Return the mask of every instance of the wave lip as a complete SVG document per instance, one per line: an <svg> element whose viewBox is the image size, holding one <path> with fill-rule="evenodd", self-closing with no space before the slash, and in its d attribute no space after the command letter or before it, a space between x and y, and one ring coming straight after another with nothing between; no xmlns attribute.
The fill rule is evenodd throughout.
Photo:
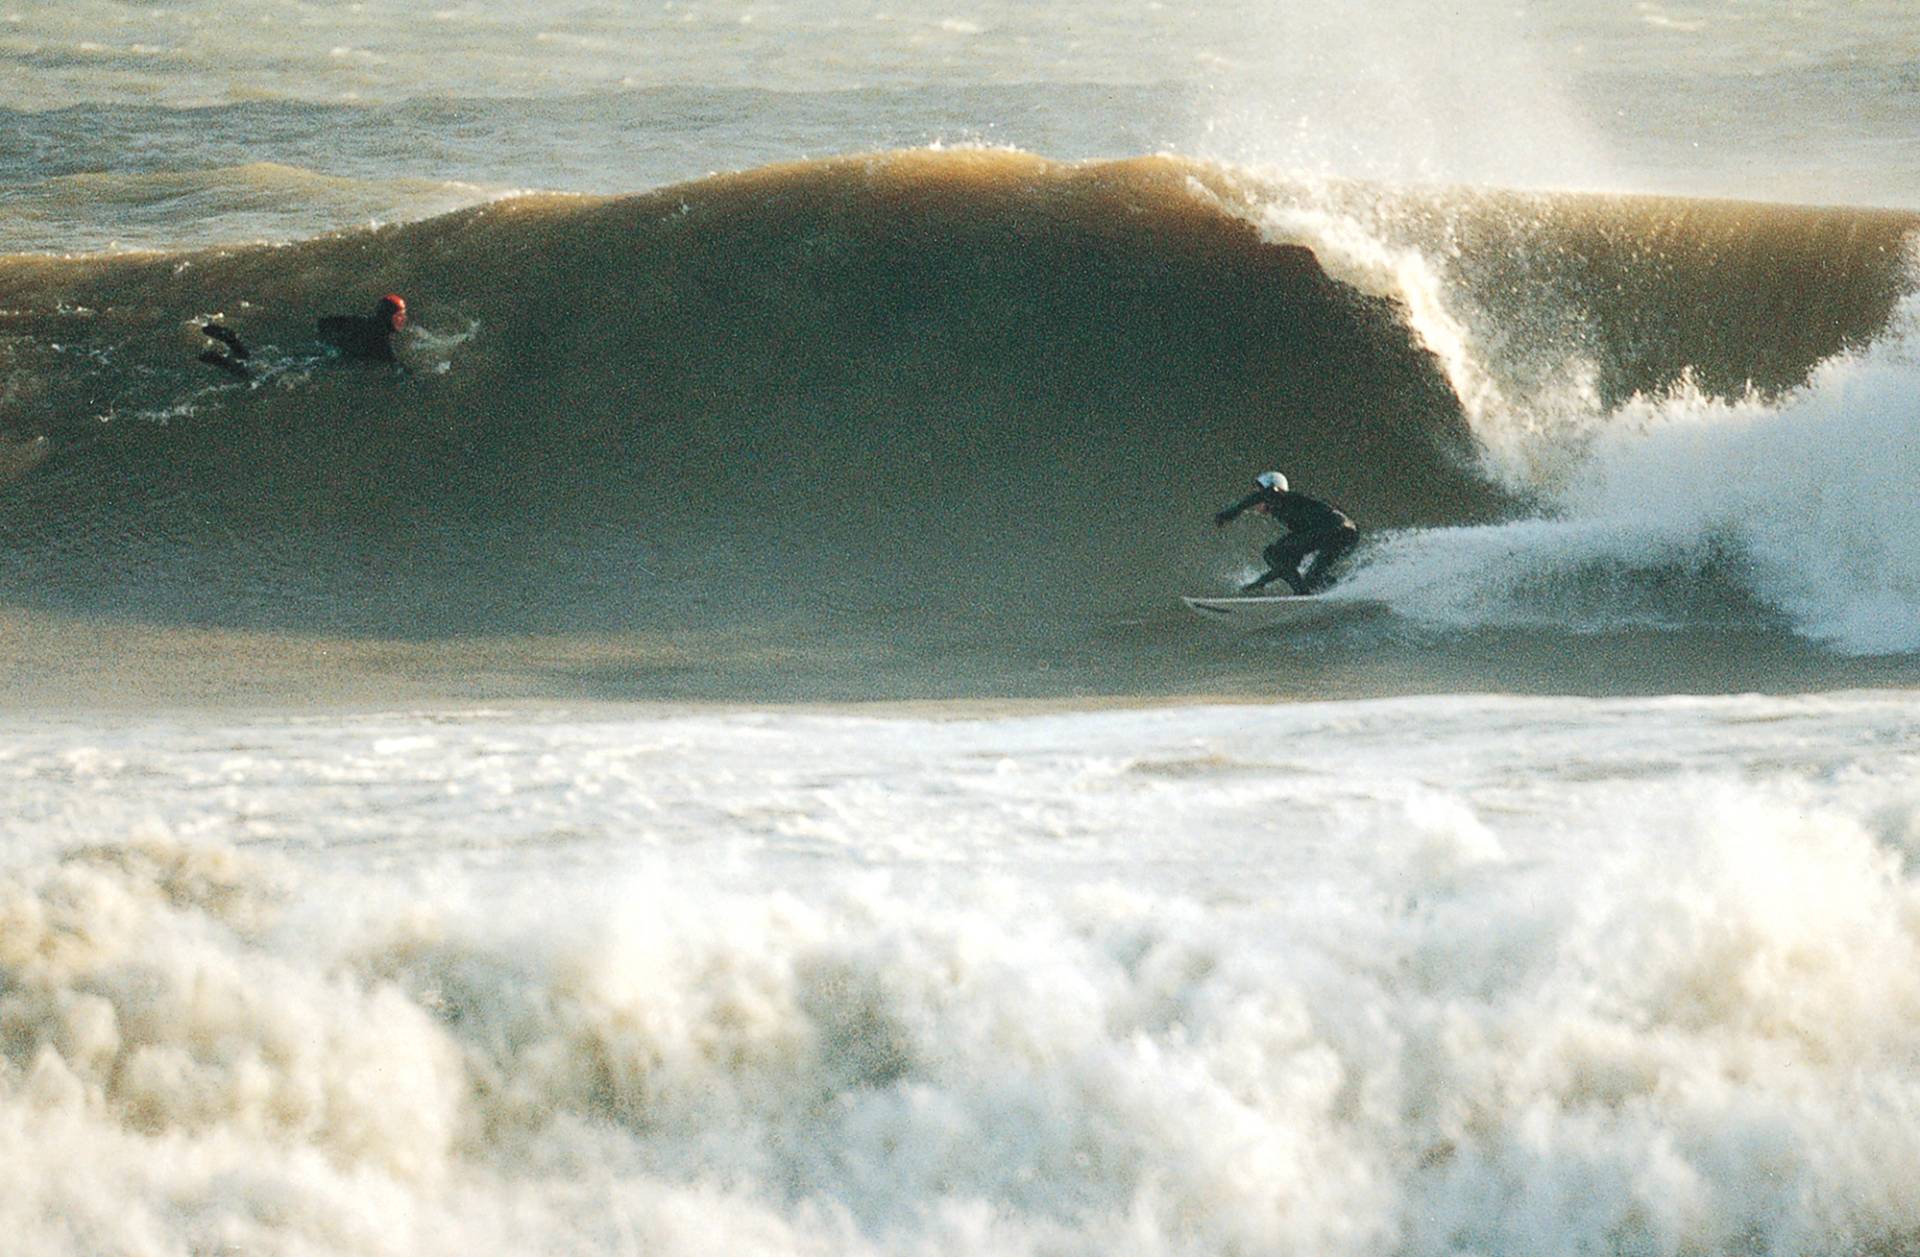
<svg viewBox="0 0 1920 1257"><path fill-rule="evenodd" d="M1903 488L1915 472L1905 436L1919 416L1910 402L1916 357L1914 216L1903 213L1676 201L1657 198L1529 197L1508 203L1477 193L1444 215L1431 205L1373 202L1371 249L1344 245L1334 272L1401 286L1414 331L1447 367L1490 476L1535 498L1529 517L1506 525L1402 534L1377 553L1364 588L1414 617L1449 626L1555 628L1576 634L1721 626L1786 632L1848 655L1901 655L1920 650L1920 576L1908 569L1915 524Z"/></svg>

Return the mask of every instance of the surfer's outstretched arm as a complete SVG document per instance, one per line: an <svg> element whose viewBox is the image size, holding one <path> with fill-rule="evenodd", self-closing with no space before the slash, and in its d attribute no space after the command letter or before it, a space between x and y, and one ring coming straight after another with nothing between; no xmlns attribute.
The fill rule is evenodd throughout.
<svg viewBox="0 0 1920 1257"><path fill-rule="evenodd" d="M1214 521L1216 527L1223 527L1246 510L1260 501L1263 496L1261 492L1256 491L1229 505L1215 514Z"/></svg>

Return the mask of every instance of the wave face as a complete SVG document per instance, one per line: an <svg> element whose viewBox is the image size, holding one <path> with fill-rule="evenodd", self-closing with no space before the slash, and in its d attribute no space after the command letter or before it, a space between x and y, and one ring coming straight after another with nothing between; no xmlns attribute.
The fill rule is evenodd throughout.
<svg viewBox="0 0 1920 1257"><path fill-rule="evenodd" d="M781 598L815 586L876 587L887 604L961 586L1002 606L1062 583L1099 586L1107 601L1173 585L1193 564L1195 528L1259 466L1282 457L1304 482L1337 485L1353 510L1387 523L1442 522L1489 509L1448 384L1387 302L1329 280L1305 247L1267 243L1248 223L1189 191L1187 169L1169 162L1063 168L1007 154L910 155L774 169L627 200L525 198L410 226L269 250L13 266L13 367L41 386L16 400L16 439L45 437L53 452L16 491L26 533L89 531L95 556L169 547L168 565L221 549L247 570L246 584L195 599L215 617L276 619L316 571L364 547L440 548L451 568L426 584L435 602L501 573L500 530L550 552L556 531L587 530L611 579L672 594L712 586ZM408 346L409 374L318 367L311 348L313 314L361 306L389 287L411 294L421 329ZM233 383L193 361L196 321L218 312L258 348L257 385ZM399 588L300 613L382 632L417 588ZM583 589L525 600L530 626L578 627L607 612ZM447 631L514 627L514 609L463 607L436 626Z"/></svg>
<svg viewBox="0 0 1920 1257"><path fill-rule="evenodd" d="M1127 686L1150 683L1165 636L1134 631L1182 589L1222 586L1265 538L1212 534L1206 517L1267 465L1339 503L1386 543L1369 573L1442 624L1493 577L1454 578L1445 607L1406 568L1434 570L1430 538L1467 539L1581 515L1626 441L1656 441L1647 413L1749 413L1769 424L1894 331L1907 280L1908 215L1649 200L1304 189L1168 158L1066 166L1007 152L920 152L765 168L628 198L523 197L412 224L270 248L0 263L8 489L0 563L11 603L27 613L393 640L614 631L869 645L911 658L976 653L987 676L1024 652L1129 654ZM363 308L389 288L409 294L415 313L402 374L326 361L311 335L315 314ZM197 363L199 322L217 314L255 346L255 377L243 384ZM1761 602L1756 625L1781 610L1733 571L1715 607ZM1705 459L1688 474L1726 479L1742 468Z"/></svg>

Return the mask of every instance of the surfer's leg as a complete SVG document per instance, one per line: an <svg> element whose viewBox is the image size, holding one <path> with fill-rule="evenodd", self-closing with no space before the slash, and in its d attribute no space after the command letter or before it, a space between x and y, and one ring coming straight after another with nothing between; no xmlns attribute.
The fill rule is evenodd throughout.
<svg viewBox="0 0 1920 1257"><path fill-rule="evenodd" d="M246 366L236 359L212 348L204 351L198 356L198 360L221 369L241 379L250 379L250 374Z"/></svg>
<svg viewBox="0 0 1920 1257"><path fill-rule="evenodd" d="M1272 569L1242 586L1242 591L1248 593L1257 593L1275 580L1285 580L1296 595L1306 591L1297 573L1282 569Z"/></svg>
<svg viewBox="0 0 1920 1257"><path fill-rule="evenodd" d="M250 379L250 374L243 362L250 357L250 350L232 330L218 323L208 322L201 329L206 336L226 347L226 352L210 347L200 354L198 360L226 371L241 379Z"/></svg>
<svg viewBox="0 0 1920 1257"><path fill-rule="evenodd" d="M209 322L203 325L202 330L205 335L227 346L233 358L237 360L244 360L250 357L250 350L230 328L218 323Z"/></svg>
<svg viewBox="0 0 1920 1257"><path fill-rule="evenodd" d="M1312 536L1317 547L1312 559L1303 576L1299 592L1317 592L1332 583L1333 569L1358 541L1358 532L1351 524Z"/></svg>
<svg viewBox="0 0 1920 1257"><path fill-rule="evenodd" d="M1269 571L1242 588L1248 592L1255 592L1276 580L1284 580L1296 595L1306 593L1306 586L1298 572L1298 565L1306 552L1299 544L1296 535L1289 534L1266 547L1262 557L1269 565Z"/></svg>

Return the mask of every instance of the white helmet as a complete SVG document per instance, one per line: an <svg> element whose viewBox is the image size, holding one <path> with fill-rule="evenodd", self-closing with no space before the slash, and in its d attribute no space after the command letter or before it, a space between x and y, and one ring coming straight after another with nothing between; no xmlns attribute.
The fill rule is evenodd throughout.
<svg viewBox="0 0 1920 1257"><path fill-rule="evenodd" d="M1281 493L1287 492L1289 488L1289 482L1283 474L1277 471L1267 471L1256 476L1255 483L1263 489Z"/></svg>

